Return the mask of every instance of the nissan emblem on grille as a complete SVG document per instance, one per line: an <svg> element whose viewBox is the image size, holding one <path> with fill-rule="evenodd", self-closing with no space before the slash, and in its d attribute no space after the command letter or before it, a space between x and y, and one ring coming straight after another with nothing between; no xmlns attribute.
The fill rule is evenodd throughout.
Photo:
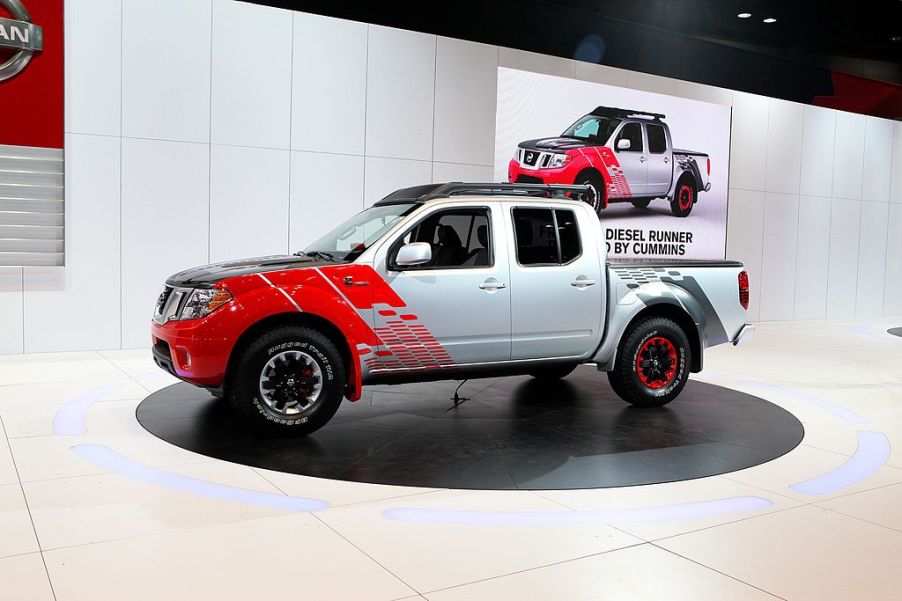
<svg viewBox="0 0 902 601"><path fill-rule="evenodd" d="M42 51L43 47L43 35L42 28L33 24L30 15L20 0L0 0L0 5L12 15L14 19L0 18L0 48L11 49L16 51L10 58L0 65L0 81L10 79L23 70L31 59L34 53Z"/></svg>

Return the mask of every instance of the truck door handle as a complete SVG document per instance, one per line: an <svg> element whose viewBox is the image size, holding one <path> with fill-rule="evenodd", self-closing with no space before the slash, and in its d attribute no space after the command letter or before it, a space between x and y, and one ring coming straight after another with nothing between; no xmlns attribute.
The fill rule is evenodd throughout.
<svg viewBox="0 0 902 601"><path fill-rule="evenodd" d="M669 163L670 162L670 158L665 156L663 160L665 163Z"/></svg>
<svg viewBox="0 0 902 601"><path fill-rule="evenodd" d="M592 286L596 284L596 280L591 280L583 276L581 276L571 282L571 286L581 289L586 288Z"/></svg>
<svg viewBox="0 0 902 601"><path fill-rule="evenodd" d="M492 291L506 288L508 284L492 279L485 281L478 285L480 289Z"/></svg>
<svg viewBox="0 0 902 601"><path fill-rule="evenodd" d="M644 156L640 156L639 159L639 161L644 163L648 159Z"/></svg>

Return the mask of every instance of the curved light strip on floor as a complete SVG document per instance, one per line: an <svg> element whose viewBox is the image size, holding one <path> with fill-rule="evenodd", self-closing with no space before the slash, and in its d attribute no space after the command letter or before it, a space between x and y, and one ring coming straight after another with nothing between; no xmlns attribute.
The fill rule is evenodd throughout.
<svg viewBox="0 0 902 601"><path fill-rule="evenodd" d="M804 494L815 495L822 495L832 493L862 481L876 473L889 459L891 452L891 444L884 433L872 431L857 431L858 445L854 454L845 463L833 470L817 477L792 485L790 489Z"/></svg>
<svg viewBox="0 0 902 601"><path fill-rule="evenodd" d="M168 471L153 467L124 456L101 444L80 444L69 448L72 452L93 463L117 473L129 476L139 480L168 488L198 495L254 505L286 510L304 512L316 511L328 508L330 504L324 501L310 498L289 496L235 487L173 473Z"/></svg>
<svg viewBox="0 0 902 601"><path fill-rule="evenodd" d="M383 517L390 520L426 524L495 525L583 525L688 520L743 512L758 511L771 507L775 504L767 498L751 496L737 496L718 500L659 506L623 509L576 511L551 511L545 512L453 510L414 508L393 508L382 512Z"/></svg>
<svg viewBox="0 0 902 601"><path fill-rule="evenodd" d="M85 418L87 411L92 405L103 397L124 386L124 384L109 384L91 390L75 397L66 403L55 415L53 421L53 434L64 436L76 436L86 433Z"/></svg>
<svg viewBox="0 0 902 601"><path fill-rule="evenodd" d="M884 340L894 340L891 334L882 332L875 333L871 326L862 325L854 328L853 331L855 334L873 339Z"/></svg>
<svg viewBox="0 0 902 601"><path fill-rule="evenodd" d="M811 404L821 409L830 413L846 422L858 424L870 421L854 411L831 402L793 389L772 385L757 381L745 381L743 384L767 390Z"/></svg>

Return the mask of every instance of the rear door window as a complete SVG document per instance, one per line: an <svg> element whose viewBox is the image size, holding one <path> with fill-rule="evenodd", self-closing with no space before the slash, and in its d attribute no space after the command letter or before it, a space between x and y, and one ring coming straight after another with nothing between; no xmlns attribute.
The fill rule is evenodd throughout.
<svg viewBox="0 0 902 601"><path fill-rule="evenodd" d="M667 148L666 136L663 125L648 124L646 127L646 131L648 138L649 152L653 154L661 154L665 152Z"/></svg>
<svg viewBox="0 0 902 601"><path fill-rule="evenodd" d="M572 210L558 209L514 208L512 212L518 264L525 266L540 266L559 265L569 263L581 255L580 237L575 214Z"/></svg>

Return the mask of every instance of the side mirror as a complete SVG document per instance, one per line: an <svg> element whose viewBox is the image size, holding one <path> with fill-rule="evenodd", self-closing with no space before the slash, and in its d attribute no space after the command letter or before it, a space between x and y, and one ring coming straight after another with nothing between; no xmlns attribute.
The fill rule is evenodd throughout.
<svg viewBox="0 0 902 601"><path fill-rule="evenodd" d="M429 262L432 258L432 249L430 244L426 242L413 242L405 245L400 248L395 259L395 264L399 266L412 266L421 265Z"/></svg>
<svg viewBox="0 0 902 601"><path fill-rule="evenodd" d="M616 146L617 150L629 150L631 147L631 141L628 139L619 139Z"/></svg>

